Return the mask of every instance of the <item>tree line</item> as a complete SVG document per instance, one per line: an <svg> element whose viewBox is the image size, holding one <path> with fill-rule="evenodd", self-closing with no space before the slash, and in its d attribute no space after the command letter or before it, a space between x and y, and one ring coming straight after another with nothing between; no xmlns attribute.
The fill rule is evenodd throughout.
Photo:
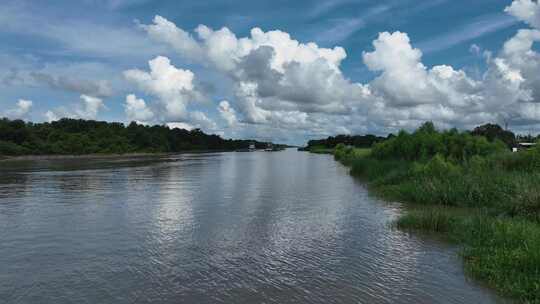
<svg viewBox="0 0 540 304"><path fill-rule="evenodd" d="M369 134L367 135L343 135L331 136L325 139L314 140L310 140L305 148L301 150L312 150L318 147L332 149L341 144L347 146L359 148L369 148L378 143L381 143L396 137L394 134L390 134L386 137L383 137ZM469 135L475 137L483 137L490 142L499 142L503 144L508 148L514 147L520 142L535 142L540 139L540 136L524 135L517 135L510 131L503 129L500 125L488 123L477 127L470 131L462 132L464 136ZM430 140L438 140L432 137L436 134L433 123L427 121L419 130L421 133L426 134L426 138L430 138ZM457 129L451 129L446 132L446 139L450 138L454 135L460 133ZM397 136L405 136L409 133L402 131ZM462 135L459 139L465 139ZM407 138L406 142L410 142Z"/></svg>
<svg viewBox="0 0 540 304"><path fill-rule="evenodd" d="M332 149L341 144L348 146L353 146L359 148L370 148L373 144L381 142L388 138L367 134L369 135L343 135L331 136L325 139L311 140L307 142L307 147L300 149L301 150L308 151L318 147L323 148Z"/></svg>
<svg viewBox="0 0 540 304"><path fill-rule="evenodd" d="M75 155L101 153L115 154L134 153L168 153L199 150L225 150L229 151L248 148L251 143L255 144L257 148L265 148L268 143L251 140L242 140L224 139L217 135L209 135L198 129L188 130L176 128L172 129L163 125L146 126L133 122L126 126L124 123L64 118L53 122L35 123L3 118L0 122L0 155L24 155L71 154Z"/></svg>

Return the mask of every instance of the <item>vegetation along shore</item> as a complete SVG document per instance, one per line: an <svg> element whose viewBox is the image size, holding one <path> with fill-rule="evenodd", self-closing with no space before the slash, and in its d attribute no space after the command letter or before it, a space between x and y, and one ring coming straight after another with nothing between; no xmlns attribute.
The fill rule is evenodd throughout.
<svg viewBox="0 0 540 304"><path fill-rule="evenodd" d="M10 120L5 118L0 120L0 159L16 156L49 157L53 155L73 156L88 155L128 155L146 153L167 153L209 151L230 151L246 149L252 144L258 149L267 148L271 143L262 142L251 140L242 140L224 139L217 135L208 135L198 129L188 130L159 125L150 126L138 124L133 122L126 126L121 123L66 118L49 123L35 123L18 120ZM278 148L283 145L273 145Z"/></svg>
<svg viewBox="0 0 540 304"><path fill-rule="evenodd" d="M398 229L439 233L462 247L461 254L469 274L493 287L502 294L526 303L540 303L540 145L513 154L509 148L515 138L504 133L502 139L498 136L475 136L474 132L460 132L456 130L437 131L431 123L427 123L412 133L402 131L397 135L375 143L371 148L357 148L352 145L338 144L333 150L335 159L350 167L352 175L365 181L371 190L386 199L406 203L406 211L394 224ZM317 153L329 148L320 145L309 148ZM481 130L494 129L491 125Z"/></svg>

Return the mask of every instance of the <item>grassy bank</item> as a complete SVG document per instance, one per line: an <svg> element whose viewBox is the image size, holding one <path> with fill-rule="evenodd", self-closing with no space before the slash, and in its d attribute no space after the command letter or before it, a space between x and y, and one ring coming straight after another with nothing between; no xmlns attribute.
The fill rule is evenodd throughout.
<svg viewBox="0 0 540 304"><path fill-rule="evenodd" d="M462 253L467 270L473 277L480 279L503 294L527 303L540 303L540 148L511 154L500 142L489 142L484 138L454 131L438 132L429 124L410 134L403 132L391 140L375 145L371 151L338 146L334 152L335 158L351 168L351 174L365 180L373 191L385 198L410 204L410 209L394 224L400 229L435 232L443 234L450 240L463 246Z"/></svg>
<svg viewBox="0 0 540 304"><path fill-rule="evenodd" d="M412 208L394 224L401 229L430 231L444 234L451 241L463 245L462 256L465 261L466 270L474 277L483 281L500 292L501 294L515 298L527 303L539 303L539 291L540 239L540 229L539 224L523 218L512 218L496 216L481 210L456 210L451 208L433 207L426 208Z"/></svg>
<svg viewBox="0 0 540 304"><path fill-rule="evenodd" d="M334 149L332 148L328 148L324 146L312 146L307 149L310 153L321 154L332 154L334 153Z"/></svg>

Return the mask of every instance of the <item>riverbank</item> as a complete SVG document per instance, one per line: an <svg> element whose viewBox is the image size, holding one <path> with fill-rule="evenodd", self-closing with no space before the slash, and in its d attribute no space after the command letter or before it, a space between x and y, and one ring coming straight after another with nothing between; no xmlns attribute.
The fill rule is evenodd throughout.
<svg viewBox="0 0 540 304"><path fill-rule="evenodd" d="M80 160L89 159L108 159L131 158L158 156L156 157L162 156L171 155L166 153L127 153L125 154L94 154L72 155L34 155L12 156L0 155L0 162L17 161L27 161L50 160L61 160L82 159Z"/></svg>
<svg viewBox="0 0 540 304"><path fill-rule="evenodd" d="M162 157L172 155L182 154L189 153L211 153L230 152L234 152L234 150L193 150L189 151L184 151L172 153L136 153L114 154L108 154L104 153L75 155L53 155L34 155L12 156L0 155L0 162L23 161L55 160L74 160L81 159L79 160L98 159L116 159L133 158L156 157Z"/></svg>
<svg viewBox="0 0 540 304"><path fill-rule="evenodd" d="M306 151L311 153L320 154L333 154L334 150L333 148L329 148L322 146L312 146L314 147L300 148L299 151Z"/></svg>
<svg viewBox="0 0 540 304"><path fill-rule="evenodd" d="M462 134L439 133L433 130L421 131L411 134L403 134L392 140L374 146L373 150L350 148L340 145L333 152L335 159L350 167L352 175L365 181L371 190L385 199L405 203L407 211L393 224L401 230L434 232L444 235L448 240L462 246L461 254L467 271L471 276L484 282L502 294L526 303L540 303L540 187L540 150L531 150L513 154L497 147L497 143L491 143Z"/></svg>

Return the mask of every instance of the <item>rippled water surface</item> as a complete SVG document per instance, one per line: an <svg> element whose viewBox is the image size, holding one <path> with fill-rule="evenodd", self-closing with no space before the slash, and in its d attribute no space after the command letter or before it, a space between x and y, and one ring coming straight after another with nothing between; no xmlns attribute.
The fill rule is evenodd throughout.
<svg viewBox="0 0 540 304"><path fill-rule="evenodd" d="M346 169L329 156L304 153L289 150L284 152L225 153L215 154L186 154L158 159L42 161L0 164L0 303L367 303L502 303L493 293L467 279L454 248L435 240L422 238L391 229L388 224L399 212L397 206L388 205L370 196L362 185L349 176Z"/></svg>

